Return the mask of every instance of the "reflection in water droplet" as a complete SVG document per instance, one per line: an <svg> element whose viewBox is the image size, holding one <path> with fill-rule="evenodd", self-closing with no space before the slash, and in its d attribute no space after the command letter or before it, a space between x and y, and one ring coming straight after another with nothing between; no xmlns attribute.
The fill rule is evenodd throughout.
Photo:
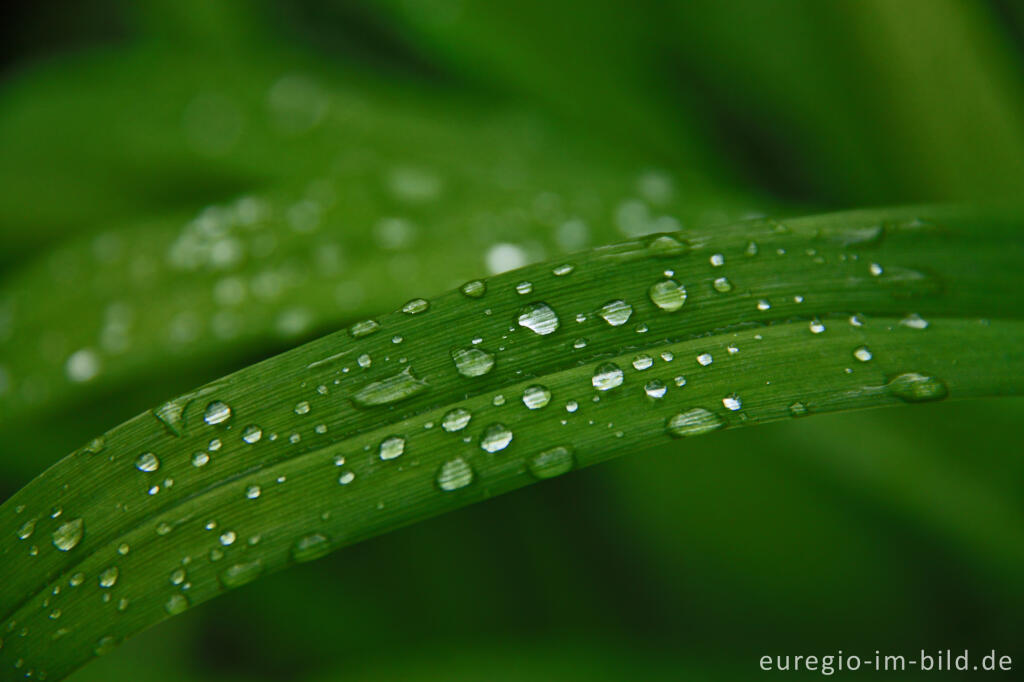
<svg viewBox="0 0 1024 682"><path fill-rule="evenodd" d="M465 428L470 422L472 415L469 411L463 408L454 408L444 415L441 426L446 432L456 432Z"/></svg>
<svg viewBox="0 0 1024 682"><path fill-rule="evenodd" d="M597 313L611 326L620 326L626 323L632 315L633 310L630 305L621 300L616 300L606 303Z"/></svg>
<svg viewBox="0 0 1024 682"><path fill-rule="evenodd" d="M524 281L517 284L515 288L518 294L523 295L530 294L533 290L533 286L531 282L527 281Z"/></svg>
<svg viewBox="0 0 1024 682"><path fill-rule="evenodd" d="M908 372L896 376L888 383L887 388L891 394L907 402L915 403L941 400L947 397L949 392L947 386L941 379L925 374L914 372Z"/></svg>
<svg viewBox="0 0 1024 682"><path fill-rule="evenodd" d="M566 403L565 408L567 412L571 413L575 413L578 409L579 406L576 400L571 400Z"/></svg>
<svg viewBox="0 0 1024 682"><path fill-rule="evenodd" d="M60 525L52 534L52 543L59 551L69 551L79 544L84 534L84 522L82 518L77 518Z"/></svg>
<svg viewBox="0 0 1024 682"><path fill-rule="evenodd" d="M499 423L495 423L488 426L481 437L480 442L480 447L484 450L490 453L494 453L506 448L513 439L513 433L504 425Z"/></svg>
<svg viewBox="0 0 1024 682"><path fill-rule="evenodd" d="M457 457L443 463L438 470L436 477L436 482L441 491L450 492L466 487L473 481L474 473L470 465L462 457Z"/></svg>
<svg viewBox="0 0 1024 682"><path fill-rule="evenodd" d="M558 329L559 325L559 319L555 311L545 303L541 302L529 304L521 309L518 318L518 324L529 329L539 335L547 335L552 333Z"/></svg>
<svg viewBox="0 0 1024 682"><path fill-rule="evenodd" d="M135 462L135 467L139 470L145 472L154 472L159 469L160 463L159 459L151 452L140 454Z"/></svg>
<svg viewBox="0 0 1024 682"><path fill-rule="evenodd" d="M771 306L770 302L764 299L758 301L756 306L758 311L765 311L770 310Z"/></svg>
<svg viewBox="0 0 1024 682"><path fill-rule="evenodd" d="M529 472L538 479L547 479L561 475L571 470L574 465L574 455L572 450L563 446L556 446L534 455L527 463Z"/></svg>
<svg viewBox="0 0 1024 682"><path fill-rule="evenodd" d="M621 369L613 363L605 363L597 367L592 377L592 384L598 391L606 391L620 386L623 382L623 373Z"/></svg>
<svg viewBox="0 0 1024 682"><path fill-rule="evenodd" d="M644 388L646 395L652 398L657 399L663 398L667 391L665 384L661 381L657 379L653 379L645 384Z"/></svg>
<svg viewBox="0 0 1024 682"><path fill-rule="evenodd" d="M494 355L480 348L469 348L467 349L452 349L451 356L458 372L463 376L468 377L476 377L484 375L491 371L495 363Z"/></svg>
<svg viewBox="0 0 1024 682"><path fill-rule="evenodd" d="M306 562L326 555L330 550L330 544L328 538L324 535L320 533L312 533L298 539L293 545L291 551L292 558L297 562Z"/></svg>
<svg viewBox="0 0 1024 682"><path fill-rule="evenodd" d="M364 353L357 357L357 363L360 367L364 369L369 368L372 364L372 357L368 354Z"/></svg>
<svg viewBox="0 0 1024 682"><path fill-rule="evenodd" d="M529 409L534 410L545 407L549 402L551 397L551 393L546 387L539 385L534 385L525 388L522 398L523 402Z"/></svg>
<svg viewBox="0 0 1024 682"><path fill-rule="evenodd" d="M236 533L233 531L227 531L220 535L219 540L220 544L224 546L230 546L236 541L237 537Z"/></svg>
<svg viewBox="0 0 1024 682"><path fill-rule="evenodd" d="M685 288L673 280L669 279L665 279L654 284L648 290L648 294L652 303L662 310L672 312L679 310L684 304L687 298L687 294Z"/></svg>
<svg viewBox="0 0 1024 682"><path fill-rule="evenodd" d="M227 404L221 401L213 401L207 405L204 415L204 421L209 425L213 425L220 424L228 420L232 415L232 410Z"/></svg>
<svg viewBox="0 0 1024 682"><path fill-rule="evenodd" d="M719 267L723 266L725 261L723 254L717 253L712 255L709 259L710 264L714 267Z"/></svg>
<svg viewBox="0 0 1024 682"><path fill-rule="evenodd" d="M926 329L929 326L929 322L916 313L914 313L909 315L900 321L900 325L911 329L920 330Z"/></svg>
<svg viewBox="0 0 1024 682"><path fill-rule="evenodd" d="M406 443L404 438L400 436L392 436L383 440L379 446L379 456L381 460L391 460L401 456L404 452Z"/></svg>
<svg viewBox="0 0 1024 682"><path fill-rule="evenodd" d="M338 479L338 483L341 485L347 485L351 483L355 479L355 475L352 471L348 471L341 474Z"/></svg>
<svg viewBox="0 0 1024 682"><path fill-rule="evenodd" d="M685 412L678 413L667 421L667 432L674 437L684 437L698 435L712 431L724 426L724 422L716 415L703 408L694 408Z"/></svg>

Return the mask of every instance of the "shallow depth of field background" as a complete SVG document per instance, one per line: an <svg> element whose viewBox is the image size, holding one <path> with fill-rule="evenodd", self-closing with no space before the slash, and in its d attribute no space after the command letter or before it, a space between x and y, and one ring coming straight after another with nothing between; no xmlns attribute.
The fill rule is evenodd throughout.
<svg viewBox="0 0 1024 682"><path fill-rule="evenodd" d="M90 437L187 388L419 295L430 296L495 266L494 243L512 244L533 260L625 238L637 230L634 210L645 201L672 226L900 203L1007 199L1024 192L1024 8L1010 0L614 2L610 0L125 1L16 3L0 23L0 300L38 267L61 268L55 248L114 230L137 232L187 223L206 207L252 194L283 203L331 185L332 206L315 224L319 235L344 235L337 268L354 272L344 286L310 267L303 291L332 291L332 296L295 295L305 316L257 320L238 337L218 333L177 357L141 353L129 370L35 392L0 318L0 457L0 500ZM1020 398L826 416L673 442L393 533L263 579L164 623L75 674L75 681L312 680L751 679L762 654L905 653L948 648L1011 654L1024 667L1024 452ZM37 342L57 346L87 320L72 273L38 294L49 329ZM586 225L559 203L559 187L594 194ZM298 209L280 214L282 239L309 226ZM183 295L204 316L213 303L186 291ZM143 267L128 254L111 268Z"/></svg>

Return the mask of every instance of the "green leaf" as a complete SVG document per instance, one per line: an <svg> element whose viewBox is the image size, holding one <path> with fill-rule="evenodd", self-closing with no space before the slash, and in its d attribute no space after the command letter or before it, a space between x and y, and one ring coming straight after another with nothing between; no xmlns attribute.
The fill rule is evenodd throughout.
<svg viewBox="0 0 1024 682"><path fill-rule="evenodd" d="M1024 366L1019 217L943 208L848 213L783 221L766 220L652 236L499 275L430 299L413 299L399 311L297 348L173 399L108 432L51 468L0 507L1 663L58 678L136 631L260 576L362 539L647 445L671 446L677 438L822 412L1020 392Z"/></svg>

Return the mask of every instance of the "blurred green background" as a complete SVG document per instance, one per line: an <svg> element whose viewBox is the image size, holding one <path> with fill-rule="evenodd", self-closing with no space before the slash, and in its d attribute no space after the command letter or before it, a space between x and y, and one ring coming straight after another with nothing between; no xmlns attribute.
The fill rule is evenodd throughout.
<svg viewBox="0 0 1024 682"><path fill-rule="evenodd" d="M345 324L494 270L644 233L743 218L900 203L1017 199L1024 187L1024 6L1009 0L724 1L410 0L59 2L13 4L0 37L0 500L88 438L179 392ZM1007 652L1024 665L1024 462L1020 436L1024 402L1016 398L821 417L671 443L399 531L261 580L142 634L74 675L74 680L314 680L751 679L763 654L904 653L947 648ZM204 214L254 211L261 239L204 243ZM161 260L178 247L193 259Z"/></svg>

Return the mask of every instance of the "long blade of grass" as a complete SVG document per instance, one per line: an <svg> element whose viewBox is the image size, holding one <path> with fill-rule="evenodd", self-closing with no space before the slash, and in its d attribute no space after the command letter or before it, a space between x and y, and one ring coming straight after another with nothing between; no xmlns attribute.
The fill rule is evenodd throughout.
<svg viewBox="0 0 1024 682"><path fill-rule="evenodd" d="M958 210L908 209L827 215L780 222L769 220L648 237L473 282L431 300L413 299L401 310L315 341L175 398L106 433L49 469L0 507L0 669L59 678L131 634L259 576L403 525L616 456L636 446L808 414L952 398L1019 393L1024 383L1024 326L1019 219Z"/></svg>

